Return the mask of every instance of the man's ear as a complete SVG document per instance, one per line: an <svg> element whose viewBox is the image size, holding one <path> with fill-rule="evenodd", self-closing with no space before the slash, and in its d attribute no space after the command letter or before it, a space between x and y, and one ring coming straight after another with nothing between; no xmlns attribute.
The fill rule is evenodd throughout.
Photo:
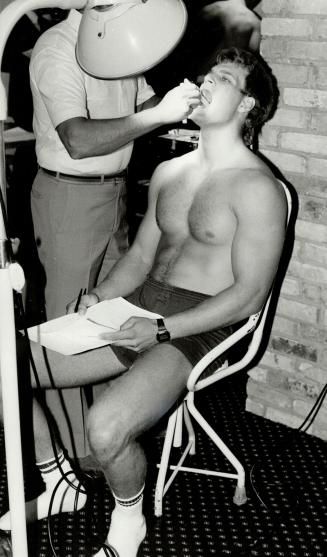
<svg viewBox="0 0 327 557"><path fill-rule="evenodd" d="M255 100L253 97L249 96L245 96L239 105L238 109L240 112L244 112L248 113L249 112L254 108L255 104Z"/></svg>

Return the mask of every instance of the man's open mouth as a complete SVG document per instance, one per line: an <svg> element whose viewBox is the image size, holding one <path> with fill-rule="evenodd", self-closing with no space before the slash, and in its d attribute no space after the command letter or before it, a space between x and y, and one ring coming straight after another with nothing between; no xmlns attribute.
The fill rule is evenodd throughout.
<svg viewBox="0 0 327 557"><path fill-rule="evenodd" d="M211 95L209 91L205 89L202 89L201 92L201 101L204 106L206 106L210 104L212 100L212 99Z"/></svg>

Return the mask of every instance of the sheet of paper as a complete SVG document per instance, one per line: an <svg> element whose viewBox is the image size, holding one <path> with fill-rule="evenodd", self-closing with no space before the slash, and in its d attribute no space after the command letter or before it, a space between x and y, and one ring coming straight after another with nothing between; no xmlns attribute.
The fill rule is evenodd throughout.
<svg viewBox="0 0 327 557"><path fill-rule="evenodd" d="M76 313L63 316L39 325L28 328L28 334L30 339L48 348L66 355L76 354L81 352L110 344L110 341L99 338L102 333L112 330L118 330L123 323L132 316L155 318L161 317L160 315L143 309L133 305L122 298L114 298L116 299L101 302L88 309L85 316L81 316Z"/></svg>
<svg viewBox="0 0 327 557"><path fill-rule="evenodd" d="M162 315L143 309L132 304L121 297L118 297L111 300L107 300L90 307L87 311L86 316L89 319L97 323L117 329L132 316L146 317L150 318L158 318Z"/></svg>

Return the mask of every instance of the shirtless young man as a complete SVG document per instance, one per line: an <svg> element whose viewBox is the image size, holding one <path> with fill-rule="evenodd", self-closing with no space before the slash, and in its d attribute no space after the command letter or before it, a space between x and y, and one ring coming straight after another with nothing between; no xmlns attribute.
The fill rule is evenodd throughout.
<svg viewBox="0 0 327 557"><path fill-rule="evenodd" d="M244 129L253 126L258 129L272 116L278 97L278 90L271 72L260 57L245 51L231 49L221 52L216 64L207 75L201 88L201 103L192 111L192 119L201 127L198 150L159 165L151 181L148 210L131 249L115 266L103 283L82 298L79 308L81 313L100 300L121 296L163 315L165 326L170 335L158 335L157 320L132 317L118 331L107 335L114 343L114 348L106 347L71 357L48 351L49 364L58 387L68 387L112 379L89 412L88 433L92 452L102 468L115 499L107 541L121 557L135 557L147 530L142 509L142 495L146 473L146 458L137 439L167 412L184 390L192 366L205 352L209 346L228 335L233 326L261 308L275 275L284 240L287 205L282 187L264 163L245 146L242 136ZM47 425L41 408L35 403L34 423L37 460L46 486L44 493L27 506L28 519L45 517L53 487L60 477L51 446ZM40 347L33 343L32 348L43 388L50 385ZM66 490L61 511L74 510L75 490L64 486L59 494ZM59 459L65 472L71 468L58 444ZM7 513L0 521L0 528L10 529L10 518ZM84 494L79 500L79 509L85 502ZM96 557L107 555L102 547ZM60 512L56 502L52 513Z"/></svg>

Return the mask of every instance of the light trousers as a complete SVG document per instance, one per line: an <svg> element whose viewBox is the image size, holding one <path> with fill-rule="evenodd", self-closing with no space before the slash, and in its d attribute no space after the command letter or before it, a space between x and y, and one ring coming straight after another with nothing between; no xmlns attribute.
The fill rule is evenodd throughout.
<svg viewBox="0 0 327 557"><path fill-rule="evenodd" d="M100 183L63 180L50 175L39 169L33 184L31 196L31 204L35 239L40 260L44 268L46 281L45 288L46 316L48 320L65 314L67 304L76 298L81 288L89 290L105 277L112 266L128 249L127 225L125 217L126 209L126 181L124 176L115 177ZM82 391L78 388L62 391L70 423L69 427L56 390L47 392L47 402L59 426L63 440L69 451L73 456L75 446L78 458L85 456L88 452L84 428L85 402Z"/></svg>

